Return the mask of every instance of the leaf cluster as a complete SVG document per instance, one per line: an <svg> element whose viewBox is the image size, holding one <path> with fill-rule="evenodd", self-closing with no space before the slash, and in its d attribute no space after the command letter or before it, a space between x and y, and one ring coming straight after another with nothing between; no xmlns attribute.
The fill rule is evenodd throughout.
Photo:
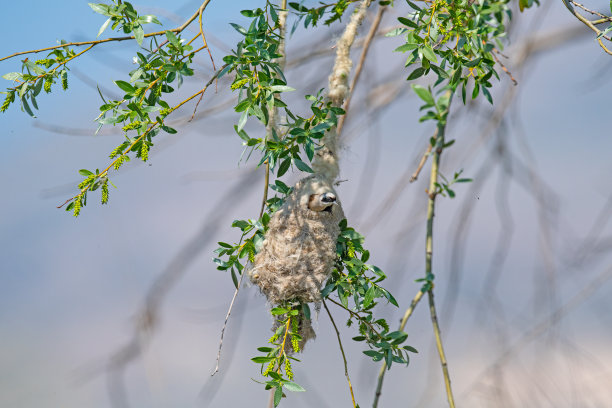
<svg viewBox="0 0 612 408"><path fill-rule="evenodd" d="M292 33L294 32L301 21L303 20L304 28L313 27L317 26L318 22L324 18L324 25L329 25L336 21L340 21L346 10L350 4L355 2L358 0L340 0L339 2L326 4L321 2L321 5L317 7L307 7L303 5L303 2L289 2L288 5L290 11L298 17L292 29Z"/></svg>
<svg viewBox="0 0 612 408"><path fill-rule="evenodd" d="M133 33L138 45L142 46L144 38L144 33L143 24L153 23L161 25L161 22L153 15L147 15L139 16L137 12L131 3L119 0L114 0L112 5L100 3L88 3L94 12L109 17L102 25L99 30L97 36L98 38L110 25L112 30L119 28L125 34Z"/></svg>
<svg viewBox="0 0 612 408"><path fill-rule="evenodd" d="M298 329L302 323L300 318L310 319L310 310L307 304L288 301L283 304L273 308L270 313L275 317L278 326L268 343L272 346L258 347L258 351L265 354L250 359L261 366L261 375L271 379L264 383L266 390L274 389L274 407L278 406L283 395L283 388L293 392L304 392L304 388L292 381L293 377L292 361L301 361L290 354L300 352L299 343L302 339Z"/></svg>
<svg viewBox="0 0 612 408"><path fill-rule="evenodd" d="M433 72L437 77L436 86L442 83L454 91L461 87L462 102L466 103L467 87L469 82L473 83L471 95L473 99L481 92L491 104L492 98L489 90L492 86L490 81L492 77L500 78L495 69L495 58L493 54L503 49L502 39L506 34L505 24L511 16L509 8L509 0L485 0L481 1L463 0L435 0L426 7L421 7L411 1L407 1L414 11L405 17L398 17L399 21L403 26L386 34L390 36L404 35L405 43L397 48L398 52L409 53L405 65L415 67L406 79L413 80Z"/></svg>
<svg viewBox="0 0 612 408"><path fill-rule="evenodd" d="M0 107L0 112L5 112L12 103L18 98L22 110L32 117L36 117L31 107L38 110L38 105L36 98L43 90L47 93L51 92L52 85L58 81L60 82L63 90L68 90L68 80L66 63L77 56L74 50L67 46L52 50L47 56L47 58L32 61L28 58L22 60L21 72L10 72L1 77L14 82L15 86L7 88L6 91L0 92L6 95L4 102ZM65 40L61 40L59 44L66 44Z"/></svg>
<svg viewBox="0 0 612 408"><path fill-rule="evenodd" d="M417 352L414 348L402 345L408 337L406 333L399 331L390 331L388 323L385 319L374 317L373 310L378 303L377 299L383 299L397 307L397 302L390 292L378 284L387 277L381 269L365 262L369 260L370 252L363 247L364 237L352 228L348 227L346 219L340 222L341 231L337 243L337 262L330 278L321 293L321 297L329 299L349 312L348 327L356 323L360 335L352 338L353 340L366 343L369 349L363 352L375 361L385 359L389 369L393 362L408 364L409 360L408 352ZM330 298L333 293L339 299L339 303Z"/></svg>

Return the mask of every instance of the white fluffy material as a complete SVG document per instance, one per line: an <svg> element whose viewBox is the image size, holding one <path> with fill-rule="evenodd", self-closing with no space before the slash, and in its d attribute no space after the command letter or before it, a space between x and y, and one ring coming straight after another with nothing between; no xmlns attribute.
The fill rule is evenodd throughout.
<svg viewBox="0 0 612 408"><path fill-rule="evenodd" d="M278 304L284 301L293 299L305 302L320 301L320 289L331 273L336 257L336 242L340 231L338 224L345 217L339 201L329 205L329 211L314 211L309 208L310 197L329 193L336 194L331 183L326 178L319 175L311 175L299 181L292 192L286 199L284 205L272 215L261 251L255 257L254 266L249 273L251 279L261 290L272 304Z"/></svg>

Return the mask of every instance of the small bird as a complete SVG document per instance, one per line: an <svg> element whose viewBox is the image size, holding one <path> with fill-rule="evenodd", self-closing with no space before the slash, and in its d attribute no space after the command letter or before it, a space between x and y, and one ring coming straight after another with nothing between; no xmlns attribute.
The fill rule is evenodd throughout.
<svg viewBox="0 0 612 408"><path fill-rule="evenodd" d="M313 211L321 211L332 212L332 205L336 204L336 195L330 192L327 192L322 194L311 194L309 198L308 208Z"/></svg>

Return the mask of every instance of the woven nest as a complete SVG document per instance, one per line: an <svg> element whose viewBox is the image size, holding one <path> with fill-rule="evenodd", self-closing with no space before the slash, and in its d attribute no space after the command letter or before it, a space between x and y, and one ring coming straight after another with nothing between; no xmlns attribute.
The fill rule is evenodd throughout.
<svg viewBox="0 0 612 408"><path fill-rule="evenodd" d="M322 286L330 275L336 259L336 243L340 230L338 224L345 217L331 182L326 178L319 175L312 175L299 181L280 209L272 215L261 251L255 256L253 268L249 272L251 281L258 286L271 304L278 304L287 300L298 300L305 303L319 301Z"/></svg>

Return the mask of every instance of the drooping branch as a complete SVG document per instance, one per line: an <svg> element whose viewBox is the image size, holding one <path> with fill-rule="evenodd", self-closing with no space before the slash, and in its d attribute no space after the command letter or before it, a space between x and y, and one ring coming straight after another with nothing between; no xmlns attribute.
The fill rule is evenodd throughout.
<svg viewBox="0 0 612 408"><path fill-rule="evenodd" d="M571 14L575 16L578 20L584 24L592 30L597 34L597 40L599 44L602 48L607 54L612 55L612 50L609 49L603 44L602 39L603 38L609 41L612 41L611 37L604 35L604 32L598 29L595 25L604 22L608 20L607 16L604 20L592 21L586 18L576 11L572 4L578 4L570 0L562 0L564 4ZM584 9L581 4L580 7Z"/></svg>
<svg viewBox="0 0 612 408"><path fill-rule="evenodd" d="M99 44L113 42L117 42L136 39L136 36L124 36L120 37L113 37L105 39L79 42L72 42L44 48L32 50L17 52L7 56L0 58L0 61L6 60L20 55L33 54L65 47L90 45L88 50ZM144 38L164 35L168 31L175 33L179 33L186 29L194 20L200 16L211 0L205 0L197 11L186 21L179 27L169 30L158 31L144 35Z"/></svg>

